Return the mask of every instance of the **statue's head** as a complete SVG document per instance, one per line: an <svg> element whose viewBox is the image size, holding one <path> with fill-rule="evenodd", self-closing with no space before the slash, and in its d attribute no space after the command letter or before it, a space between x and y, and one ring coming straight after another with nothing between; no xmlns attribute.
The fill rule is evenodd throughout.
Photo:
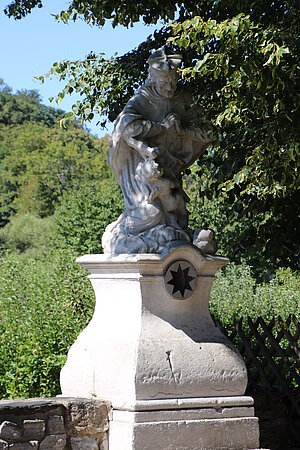
<svg viewBox="0 0 300 450"><path fill-rule="evenodd" d="M176 90L178 81L178 68L180 67L182 60L182 55L178 54L174 54L171 50L164 46L156 51L150 56L148 60L149 66L149 73L148 84L151 84L156 90L159 95L166 98L169 98L173 96Z"/></svg>

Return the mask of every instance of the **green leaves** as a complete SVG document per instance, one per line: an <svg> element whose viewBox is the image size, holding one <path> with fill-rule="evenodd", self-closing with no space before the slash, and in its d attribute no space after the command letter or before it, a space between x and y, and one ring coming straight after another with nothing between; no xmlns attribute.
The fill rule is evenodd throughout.
<svg viewBox="0 0 300 450"><path fill-rule="evenodd" d="M209 168L209 179L205 194L212 198L223 197L231 221L245 219L259 215L262 224L261 229L258 219L254 226L264 235L266 242L274 242L274 236L277 235L277 245L271 249L271 244L263 245L263 239L256 238L259 245L254 243L254 235L240 250L232 251L226 243L226 249L229 255L251 252L251 248L260 247L266 258L270 258L271 264L290 264L295 267L294 255L297 251L294 240L285 235L290 244L280 249L284 239L278 237L277 220L282 223L282 230L286 229L285 213L291 222L289 228L296 230L296 214L293 206L299 181L299 161L295 157L295 152L299 151L297 125L298 96L295 76L297 51L294 38L296 30L293 20L293 3L288 10L281 4L284 15L270 16L264 21L264 15L256 16L256 5L249 1L253 10L247 14L241 13L221 19L215 18L195 17L173 25L173 35L168 41L184 50L187 37L189 41L185 67L182 71L183 78L189 81L194 90L196 99L201 101L214 123L219 129L219 142L214 143L216 148L203 159L202 164L207 164ZM242 239L238 226L234 226L236 234ZM265 214L272 217L272 221L265 221ZM263 2L261 9L269 7L267 2ZM245 3L244 11L248 11Z"/></svg>
<svg viewBox="0 0 300 450"><path fill-rule="evenodd" d="M43 81L52 76L57 76L59 80L65 82L65 88L56 96L56 101L60 102L62 98L75 92L80 95L81 99L74 105L72 110L75 115L82 123L91 120L94 116L98 117L100 126L105 128L106 120L114 121L125 105L137 89L146 78L148 74L147 60L150 55L152 49L157 48L163 45L170 34L170 29L166 28L148 38L145 42L141 44L135 49L122 56L117 56L107 59L103 54L97 55L91 52L85 59L76 61L62 61L54 64L51 70L44 76L39 78Z"/></svg>
<svg viewBox="0 0 300 450"><path fill-rule="evenodd" d="M78 187L75 192L66 193L62 198L60 207L57 209L54 216L56 224L56 240L59 248L72 248L78 255L86 253L102 253L101 239L105 229L108 224L116 220L120 214L124 211L124 203L120 188L113 179L101 181L101 183L93 184L86 183L82 186Z"/></svg>
<svg viewBox="0 0 300 450"><path fill-rule="evenodd" d="M256 284L250 267L245 265L237 266L231 263L224 270L217 273L217 278L212 290L210 302L210 309L215 319L219 320L224 327L232 325L233 319L245 318L249 316L255 321L258 317L262 317L267 321L280 316L285 319L291 314L299 317L300 298L299 291L299 276L288 269L279 269L273 279L268 283Z"/></svg>
<svg viewBox="0 0 300 450"><path fill-rule="evenodd" d="M280 63L283 55L285 54L289 54L290 52L288 48L289 47L280 46L276 43L266 43L266 40L262 45L262 52L267 55L268 54L270 55L268 59L263 65L266 66L275 64L277 67Z"/></svg>
<svg viewBox="0 0 300 450"><path fill-rule="evenodd" d="M94 304L94 296L91 286L84 273L75 263L75 255L69 251L48 252L48 261L36 261L30 258L25 259L18 255L9 253L0 255L0 302L1 306L0 319L0 352L1 356L0 375L0 398L26 398L43 396L55 396L60 392L59 379L59 373L66 359L67 351L79 333L88 323L92 315Z"/></svg>
<svg viewBox="0 0 300 450"><path fill-rule="evenodd" d="M298 8L296 1L250 0L230 2L223 0L192 0L179 5L170 0L162 3L154 0L145 3L81 1L73 0L66 11L61 14L61 20L66 21L82 18L89 23L102 26L107 20L127 26L141 19L146 23L156 23L158 19L168 20L173 18L177 10L177 20L171 26L157 32L138 47L125 55L107 59L102 55L89 54L85 60L56 62L48 75L54 75L65 82L65 89L57 95L58 100L75 92L80 94L81 100L74 105L73 112L82 122L90 120L94 115L98 115L102 126L106 120L113 121L137 88L147 77L146 61L151 51L165 44L166 40L177 50L184 51L184 67L181 72L183 81L193 93L195 102L201 103L215 126L218 137L210 151L202 157L197 175L203 201L220 202L230 238L224 238L226 252L237 260L247 251L250 261L270 267L270 273L278 266L282 264L295 266L298 249L296 243L296 194L299 184L299 139L298 122L299 96L296 77L297 70L299 29ZM25 14L36 5L35 1L16 0L9 2L12 6L11 13L16 17L23 7ZM6 204L11 202L10 194L6 192ZM201 209L196 208L202 221ZM21 171L22 166L15 169Z"/></svg>
<svg viewBox="0 0 300 450"><path fill-rule="evenodd" d="M2 226L9 220L9 216L14 212L29 213L42 217L52 214L60 199L65 191L72 190L84 182L98 182L102 179L112 177L106 161L108 150L108 137L100 140L90 135L75 122L72 113L64 116L62 112L41 105L39 100L25 93L15 95L11 93L2 94L2 105L0 93L0 222ZM56 122L60 119L60 125Z"/></svg>
<svg viewBox="0 0 300 450"><path fill-rule="evenodd" d="M97 57L91 53L85 60L75 61L63 61L60 63L56 63L45 77L58 76L60 80L66 80L65 88L56 96L56 103L59 104L66 95L70 95L75 92L84 98L73 106L72 110L76 117L80 118L81 122L92 120L96 111L102 121L107 117L113 120L119 111L119 104L124 101L122 94L127 98L134 93L132 87L127 85L126 78L126 74L123 67L113 58L107 60L101 55Z"/></svg>

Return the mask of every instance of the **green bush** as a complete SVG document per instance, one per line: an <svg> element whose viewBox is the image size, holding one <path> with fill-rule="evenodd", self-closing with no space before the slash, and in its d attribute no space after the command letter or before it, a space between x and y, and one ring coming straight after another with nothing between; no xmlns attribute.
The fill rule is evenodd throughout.
<svg viewBox="0 0 300 450"><path fill-rule="evenodd" d="M97 185L84 185L79 189L63 196L60 207L56 211L54 216L57 228L57 245L66 248L71 248L79 255L85 253L102 253L101 239L104 231L107 225L117 219L119 215L123 212L125 208L121 190L114 180L107 179Z"/></svg>
<svg viewBox="0 0 300 450"><path fill-rule="evenodd" d="M37 259L42 259L47 257L49 249L52 245L55 228L53 216L41 218L36 215L27 213L13 216L8 224L4 227L0 229L0 241L1 245L4 249L8 249L12 251L16 251L25 254L22 256Z"/></svg>
<svg viewBox="0 0 300 450"><path fill-rule="evenodd" d="M217 190L213 196L210 183L213 182L211 174L201 159L199 168L195 163L190 169L189 174L184 176L184 187L191 201L187 204L190 216L189 220L190 228L194 228L207 226L215 231L220 253L227 256L237 264L246 264L252 267L252 274L259 282L271 280L279 267L289 267L293 270L298 270L299 248L297 244L295 220L297 216L296 210L290 206L297 203L296 199L288 201L283 197L274 201L273 205L260 203L250 209L245 216L244 207L242 200L232 199L232 203Z"/></svg>
<svg viewBox="0 0 300 450"><path fill-rule="evenodd" d="M274 277L269 283L256 284L255 279L252 275L250 267L245 265L237 265L230 263L227 267L217 273L216 281L213 286L210 299L210 310L215 319L219 320L225 327L230 325L236 319L245 318L249 316L255 321L260 315L267 321L274 317L280 316L285 320L291 313L300 319L300 278L298 273L294 273L289 269L279 268Z"/></svg>
<svg viewBox="0 0 300 450"><path fill-rule="evenodd" d="M47 262L37 261L29 258L25 259L16 254L8 253L2 255L0 262L0 352L1 357L0 376L0 398L10 398L44 396L52 396L59 393L59 372L65 361L68 349L75 340L80 331L87 325L92 315L94 304L94 297L90 283L86 278L86 272L75 264L75 255L69 251L51 253Z"/></svg>

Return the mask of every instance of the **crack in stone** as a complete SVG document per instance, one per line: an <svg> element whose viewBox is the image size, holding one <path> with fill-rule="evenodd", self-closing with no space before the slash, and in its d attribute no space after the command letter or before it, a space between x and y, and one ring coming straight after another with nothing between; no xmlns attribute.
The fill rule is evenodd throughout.
<svg viewBox="0 0 300 450"><path fill-rule="evenodd" d="M181 396L188 396L192 393L190 392L185 392L185 391L180 393L180 397L178 397L178 393L170 392L164 392L160 391L153 395L149 395L149 396L151 399L155 399L155 397L160 396L158 400L165 400L176 399L176 400L181 398ZM161 397L161 395L168 396L169 396L171 395L175 397Z"/></svg>
<svg viewBox="0 0 300 450"><path fill-rule="evenodd" d="M173 380L174 380L174 383L177 383L174 372L173 373L173 368L171 358L171 352L169 349L167 352L166 350L167 358L166 360L168 361L171 371Z"/></svg>

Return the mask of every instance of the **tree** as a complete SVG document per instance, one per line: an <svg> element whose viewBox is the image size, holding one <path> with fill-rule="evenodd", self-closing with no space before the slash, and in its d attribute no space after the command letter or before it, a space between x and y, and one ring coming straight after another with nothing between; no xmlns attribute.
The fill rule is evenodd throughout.
<svg viewBox="0 0 300 450"><path fill-rule="evenodd" d="M116 184L113 180L107 179L96 185L87 183L76 190L65 194L61 200L61 204L56 210L54 216L56 227L56 239L58 248L71 248L79 255L85 253L102 253L101 239L107 225L117 219L120 214L124 211L124 203L120 188Z"/></svg>
<svg viewBox="0 0 300 450"><path fill-rule="evenodd" d="M102 179L111 178L111 173L106 163L108 148L108 137L99 139L89 134L75 121L71 122L66 130L56 122L63 117L63 112L42 105L36 92L25 92L13 94L5 87L5 92L0 95L0 226L6 225L12 213L17 212L22 214L31 213L43 217L53 214L55 208L64 192L73 189L87 181L97 183Z"/></svg>
<svg viewBox="0 0 300 450"><path fill-rule="evenodd" d="M54 126L58 121L64 117L64 111L43 105L40 98L38 91L34 90L25 90L19 91L15 94L13 94L12 89L4 83L4 82L0 77L0 125L19 125L25 122L31 121L34 122L40 122L50 127Z"/></svg>
<svg viewBox="0 0 300 450"><path fill-rule="evenodd" d="M95 112L100 114L102 123L107 119L114 120L134 90L146 77L145 61L153 48L157 48L168 40L169 44L185 52L185 64L182 73L184 82L189 84L197 101L201 101L218 132L218 138L202 160L193 183L201 186L201 193L207 199L220 199L228 221L235 226L236 236L228 247L229 255L239 260L242 251L259 252L259 257L271 271L278 265L290 265L294 267L298 247L297 243L296 198L299 179L299 145L297 121L298 95L296 88L296 67L299 32L297 4L295 0L286 1L282 0L240 1L216 0L175 2L170 0L158 3L152 0L145 4L115 1L105 2L72 0L66 11L57 12L61 21L75 20L80 17L89 23L100 27L107 20L112 20L114 25L131 25L141 19L146 23L157 23L161 18L167 22L173 19L179 9L178 19L172 24L167 26L129 53L108 60L102 55L89 54L85 60L56 62L50 72L66 82L64 90L58 94L58 100L75 91L82 95L82 100L75 105L72 112L83 120L90 120ZM10 16L21 18L37 6L42 7L42 0L13 0L4 11Z"/></svg>

